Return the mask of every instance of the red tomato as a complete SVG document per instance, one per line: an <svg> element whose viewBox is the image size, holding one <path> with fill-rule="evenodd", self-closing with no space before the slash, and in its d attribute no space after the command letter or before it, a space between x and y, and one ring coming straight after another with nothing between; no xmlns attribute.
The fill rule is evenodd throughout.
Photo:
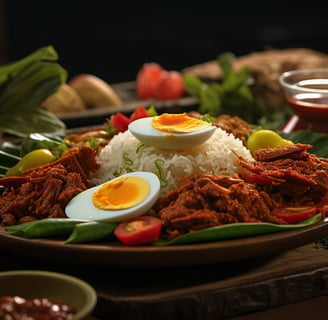
<svg viewBox="0 0 328 320"><path fill-rule="evenodd" d="M317 210L318 209L314 206L293 206L289 207L279 207L275 209L274 209L272 213L278 217L283 219L288 223L297 223L307 219L311 217L316 214Z"/></svg>
<svg viewBox="0 0 328 320"><path fill-rule="evenodd" d="M165 71L167 72L163 72L161 78L154 96L157 100L173 100L181 98L183 95L185 90L183 80L182 74L180 72L176 71Z"/></svg>
<svg viewBox="0 0 328 320"><path fill-rule="evenodd" d="M143 107L139 107L137 108L136 108L134 112L131 114L130 119L131 122L138 119L147 117L149 116L147 110Z"/></svg>
<svg viewBox="0 0 328 320"><path fill-rule="evenodd" d="M123 132L127 130L128 128L128 126L131 121L130 119L121 113L116 113L116 114L111 116L110 119L110 121L113 125L119 132Z"/></svg>
<svg viewBox="0 0 328 320"><path fill-rule="evenodd" d="M158 218L150 216L142 216L126 221L122 222L118 225L114 231L114 235L123 243L127 245L138 245L148 243L159 239L161 231L162 225L162 221Z"/></svg>
<svg viewBox="0 0 328 320"><path fill-rule="evenodd" d="M147 99L153 97L158 86L161 76L163 69L159 64L155 63L145 63L141 68L137 74L136 81L136 94L139 99Z"/></svg>

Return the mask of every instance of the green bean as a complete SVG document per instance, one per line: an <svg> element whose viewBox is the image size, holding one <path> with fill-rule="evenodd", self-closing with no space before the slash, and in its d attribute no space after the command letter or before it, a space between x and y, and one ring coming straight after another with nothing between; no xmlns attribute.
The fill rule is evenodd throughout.
<svg viewBox="0 0 328 320"><path fill-rule="evenodd" d="M99 222L95 221L89 221L89 222L78 224L74 227L73 231L70 236L65 242L66 244L71 243L80 243L91 242L99 240L110 236L113 232L117 225L116 223L107 222L103 221Z"/></svg>
<svg viewBox="0 0 328 320"><path fill-rule="evenodd" d="M74 226L81 223L88 221L86 220L73 219L63 218L51 218L47 219L39 220L23 223L18 225L9 226L5 227L6 231L13 235L28 238L37 238L44 237L65 235L70 234L73 230Z"/></svg>

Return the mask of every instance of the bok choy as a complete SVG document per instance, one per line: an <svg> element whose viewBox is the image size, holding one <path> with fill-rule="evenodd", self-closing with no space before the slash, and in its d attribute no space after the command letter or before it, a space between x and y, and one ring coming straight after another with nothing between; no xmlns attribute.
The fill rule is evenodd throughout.
<svg viewBox="0 0 328 320"><path fill-rule="evenodd" d="M34 132L47 133L59 132L65 130L65 124L53 114L47 111L41 107L42 102L48 97L57 91L60 86L67 81L67 71L57 63L58 57L57 53L52 46L46 46L39 49L22 59L16 62L11 63L0 68L0 132L4 132L21 137L25 137Z"/></svg>

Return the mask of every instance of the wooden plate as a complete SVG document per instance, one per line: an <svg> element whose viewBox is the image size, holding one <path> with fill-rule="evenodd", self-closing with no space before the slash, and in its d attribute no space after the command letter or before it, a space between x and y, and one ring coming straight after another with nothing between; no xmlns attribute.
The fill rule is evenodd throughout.
<svg viewBox="0 0 328 320"><path fill-rule="evenodd" d="M0 227L0 249L29 259L38 259L44 262L53 262L73 265L98 266L151 267L184 266L215 264L265 256L301 246L321 239L328 236L328 223L323 220L311 226L296 230L279 232L251 237L205 243L159 247L147 245L141 246L124 246L114 242L101 242L85 244L64 244L63 240L55 239L25 239L8 234L3 227Z"/></svg>

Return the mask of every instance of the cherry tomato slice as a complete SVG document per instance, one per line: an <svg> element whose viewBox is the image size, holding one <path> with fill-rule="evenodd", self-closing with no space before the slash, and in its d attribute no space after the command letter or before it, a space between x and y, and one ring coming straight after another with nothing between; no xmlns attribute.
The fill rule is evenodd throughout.
<svg viewBox="0 0 328 320"><path fill-rule="evenodd" d="M316 214L317 210L318 209L314 206L293 206L289 207L281 207L275 208L272 212L274 215L280 218L285 220L288 223L297 223L305 220L311 217Z"/></svg>
<svg viewBox="0 0 328 320"><path fill-rule="evenodd" d="M113 125L119 132L123 132L127 130L128 128L129 123L130 125L131 120L127 117L121 113L116 113L116 114L111 116L110 119L110 121Z"/></svg>
<svg viewBox="0 0 328 320"><path fill-rule="evenodd" d="M162 227L162 221L158 218L150 216L142 216L126 221L121 222L114 231L114 235L124 244L129 245L138 245L148 243L159 239Z"/></svg>
<svg viewBox="0 0 328 320"><path fill-rule="evenodd" d="M131 113L130 120L131 122L138 119L142 118L149 117L149 115L147 111L144 107L137 107L132 114Z"/></svg>

